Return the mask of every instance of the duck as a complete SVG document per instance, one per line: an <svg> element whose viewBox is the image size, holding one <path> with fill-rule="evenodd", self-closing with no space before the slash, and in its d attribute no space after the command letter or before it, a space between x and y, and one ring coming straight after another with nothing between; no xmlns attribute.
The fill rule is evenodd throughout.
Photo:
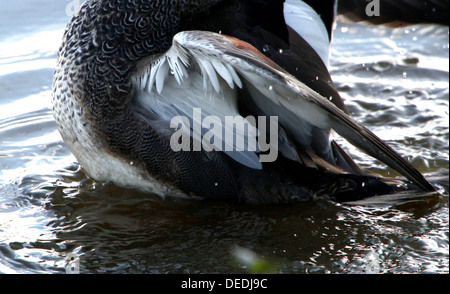
<svg viewBox="0 0 450 294"><path fill-rule="evenodd" d="M336 1L327 1L326 5L318 5L313 1L281 0L87 0L67 25L57 59L52 90L53 113L59 131L64 141L88 176L94 180L126 188L167 196L230 201L252 204L275 204L311 201L320 197L340 202L409 191L434 192L434 188L419 171L371 131L352 118L332 81L328 68ZM334 132L352 144L400 173L404 178L386 178L363 169L329 135Z"/></svg>

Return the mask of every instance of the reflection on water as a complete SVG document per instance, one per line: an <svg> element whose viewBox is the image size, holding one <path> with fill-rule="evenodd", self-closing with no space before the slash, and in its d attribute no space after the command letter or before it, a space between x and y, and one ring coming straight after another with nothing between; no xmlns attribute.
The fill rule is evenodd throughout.
<svg viewBox="0 0 450 294"><path fill-rule="evenodd" d="M239 273L248 271L247 264L234 260L235 248L243 248L273 262L277 273L448 273L448 194L443 195L436 201L397 206L377 206L343 205L322 200L314 203L291 206L249 207L230 203L165 199L94 182L87 178L57 133L50 109L50 89L57 49L68 17L65 13L68 1L8 1L0 0L0 164L0 273L65 273L69 254L79 257L80 273ZM336 29L331 68L333 77L354 116L386 140L424 173L448 171L448 104L449 98L448 75L448 28L433 26L417 26L398 30L342 24ZM347 146L363 166L386 175L396 175L393 171L360 153L351 146ZM18 21L18 13L30 20L27 24Z"/></svg>

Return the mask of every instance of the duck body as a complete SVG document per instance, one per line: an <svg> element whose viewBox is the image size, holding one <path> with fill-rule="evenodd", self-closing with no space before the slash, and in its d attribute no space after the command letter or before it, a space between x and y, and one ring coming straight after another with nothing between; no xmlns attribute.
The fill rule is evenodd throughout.
<svg viewBox="0 0 450 294"><path fill-rule="evenodd" d="M293 26L299 25L290 13L307 12L316 13L301 0L301 8L295 0L279 1L257 0L134 0L120 1L90 0L84 4L68 25L59 54L53 85L54 115L61 135L87 174L95 180L159 194L232 200L250 203L284 203L310 200L322 196L342 201L412 189L430 191L435 190L419 173L372 133L350 118L327 70L328 47L331 36L331 22L317 23L318 15L306 19L320 26L320 31L307 41ZM171 125L171 118L184 115L190 124L200 123L195 118L195 109L201 109L204 116L215 116L222 122L224 117L278 117L277 142L279 151L274 161L260 162L260 150L194 150L195 138L204 133L188 128L187 132L191 139L189 148L173 151L173 135L178 130ZM350 141L404 174L409 181L382 178L361 170L341 148L327 136L332 128ZM224 147L220 139L209 147ZM214 135L224 134L225 126ZM262 131L258 123L254 131Z"/></svg>

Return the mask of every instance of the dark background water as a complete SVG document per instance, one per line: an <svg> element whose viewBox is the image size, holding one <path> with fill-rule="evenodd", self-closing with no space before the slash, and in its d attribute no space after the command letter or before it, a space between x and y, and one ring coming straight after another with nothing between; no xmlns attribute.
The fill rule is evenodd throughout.
<svg viewBox="0 0 450 294"><path fill-rule="evenodd" d="M444 194L434 202L397 206L381 206L343 205L323 200L302 205L249 207L230 203L168 199L93 182L87 178L60 138L51 114L51 84L57 51L70 11L66 11L70 1L29 0L13 1L0 0L0 273L65 273L69 256L79 261L81 273L243 273L255 271L245 261L255 257L268 263L271 271L281 273L449 273L449 227L448 194ZM399 29L340 23L335 31L331 69L333 77L353 115L390 144L425 174L448 171L449 109L449 40L448 27L420 25ZM396 174L348 145L347 147L362 165L387 176Z"/></svg>

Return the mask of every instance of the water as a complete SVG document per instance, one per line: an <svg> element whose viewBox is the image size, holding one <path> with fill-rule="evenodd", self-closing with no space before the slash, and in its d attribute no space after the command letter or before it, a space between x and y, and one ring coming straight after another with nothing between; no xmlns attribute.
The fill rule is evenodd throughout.
<svg viewBox="0 0 450 294"><path fill-rule="evenodd" d="M81 170L59 136L50 111L51 84L57 50L67 21L66 6L70 1L32 0L11 1L0 0L0 273L65 273L70 260L79 267L80 273L245 273L252 270L244 261L235 258L248 251L270 264L272 272L287 273L449 273L449 208L448 194L444 194L435 202L396 206L352 206L323 201L300 205L252 207L220 202L192 201L160 198L93 182ZM331 70L334 79L354 116L391 144L398 152L407 157L425 174L448 171L449 109L449 41L448 28L428 25L395 30L357 25L340 24L335 33ZM348 146L363 166L386 175L396 175L390 170Z"/></svg>

